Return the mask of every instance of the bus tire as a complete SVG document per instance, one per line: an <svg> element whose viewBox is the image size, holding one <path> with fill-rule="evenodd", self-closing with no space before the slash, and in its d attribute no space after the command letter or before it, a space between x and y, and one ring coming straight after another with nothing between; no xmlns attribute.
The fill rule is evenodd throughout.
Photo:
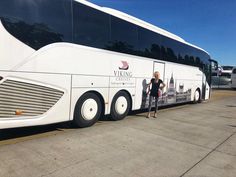
<svg viewBox="0 0 236 177"><path fill-rule="evenodd" d="M119 92L114 96L111 107L111 119L115 121L121 120L125 118L129 112L131 107L131 101L129 96L128 93L124 92L125 91L121 91Z"/></svg>
<svg viewBox="0 0 236 177"><path fill-rule="evenodd" d="M193 101L196 105L196 103L200 103L201 100L200 95L200 90L198 89L196 89L194 93L194 101Z"/></svg>
<svg viewBox="0 0 236 177"><path fill-rule="evenodd" d="M82 95L80 99L78 101L75 107L73 123L76 127L82 128L91 126L97 122L101 114L102 110L102 105L101 101L97 95L93 93L87 93L83 95Z"/></svg>

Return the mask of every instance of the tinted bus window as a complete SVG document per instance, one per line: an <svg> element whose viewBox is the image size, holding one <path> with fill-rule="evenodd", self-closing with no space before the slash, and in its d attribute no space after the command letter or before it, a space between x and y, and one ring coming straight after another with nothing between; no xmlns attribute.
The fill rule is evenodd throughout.
<svg viewBox="0 0 236 177"><path fill-rule="evenodd" d="M196 66L197 58L196 56L198 55L198 51L196 50L192 47L188 45L185 45L185 56L184 61L185 59L184 63L188 65L195 66Z"/></svg>
<svg viewBox="0 0 236 177"><path fill-rule="evenodd" d="M161 39L161 55L163 59L164 60L168 61L177 62L177 59L180 51L178 50L180 50L179 46L179 42L164 36L162 36Z"/></svg>
<svg viewBox="0 0 236 177"><path fill-rule="evenodd" d="M42 0L38 1L32 0L33 1L5 0L0 0L0 17L7 31L17 38L34 49L38 49L52 43L57 42L70 42L72 39L72 34L71 11L71 0Z"/></svg>
<svg viewBox="0 0 236 177"><path fill-rule="evenodd" d="M161 43L160 39L160 35L156 33L146 29L140 27L138 30L138 47L139 53L141 56L158 59L161 59L161 50L160 43Z"/></svg>
<svg viewBox="0 0 236 177"><path fill-rule="evenodd" d="M110 42L108 48L110 50L131 54L136 54L137 45L138 43L137 26L128 22L123 20L116 17L111 16L111 37Z"/></svg>
<svg viewBox="0 0 236 177"><path fill-rule="evenodd" d="M201 68L202 64L201 60L202 58L202 53L201 55L202 52L198 49L192 48L191 46L191 55L193 59L193 66L197 66Z"/></svg>
<svg viewBox="0 0 236 177"><path fill-rule="evenodd" d="M201 51L190 46L186 44L179 44L180 48L178 56L178 62L184 64L188 64L186 65L201 67L202 63L201 59L202 57L202 53L204 52L201 52Z"/></svg>
<svg viewBox="0 0 236 177"><path fill-rule="evenodd" d="M106 47L108 43L109 39L110 30L109 27L110 27L109 22L109 15L100 11L81 4L74 2L73 7L74 17L73 15L74 20L73 25L74 23L74 42L78 44L84 45L92 47L102 48L102 49Z"/></svg>
<svg viewBox="0 0 236 177"><path fill-rule="evenodd" d="M178 42L178 48L175 47L176 50L177 48L177 52L175 52L176 54L177 59L176 61L177 63L186 64L186 58L189 58L189 51L186 44L185 44Z"/></svg>

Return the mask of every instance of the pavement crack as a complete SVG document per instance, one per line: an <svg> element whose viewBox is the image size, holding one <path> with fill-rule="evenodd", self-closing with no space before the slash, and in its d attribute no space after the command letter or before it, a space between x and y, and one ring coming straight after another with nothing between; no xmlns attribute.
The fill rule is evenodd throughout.
<svg viewBox="0 0 236 177"><path fill-rule="evenodd" d="M219 144L213 149L208 153L200 160L191 167L181 175L179 176L182 177L186 175L186 174L199 164L204 160L210 155L214 152L215 152L219 151L217 149L227 141L233 136L236 134L236 132L233 132L233 133Z"/></svg>

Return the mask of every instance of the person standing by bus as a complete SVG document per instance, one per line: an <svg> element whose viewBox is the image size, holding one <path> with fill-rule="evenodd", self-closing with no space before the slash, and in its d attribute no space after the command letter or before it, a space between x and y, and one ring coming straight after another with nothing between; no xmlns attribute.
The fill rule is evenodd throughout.
<svg viewBox="0 0 236 177"><path fill-rule="evenodd" d="M155 77L153 78L152 78L149 84L148 85L148 94L150 94L149 99L149 104L147 118L150 118L150 113L152 106L152 102L154 98L155 100L155 107L154 116L152 117L156 118L157 117L158 105L158 99L160 95L159 94L159 89L163 89L166 85L165 84L160 78L160 74L157 70L156 72L154 72L153 76Z"/></svg>

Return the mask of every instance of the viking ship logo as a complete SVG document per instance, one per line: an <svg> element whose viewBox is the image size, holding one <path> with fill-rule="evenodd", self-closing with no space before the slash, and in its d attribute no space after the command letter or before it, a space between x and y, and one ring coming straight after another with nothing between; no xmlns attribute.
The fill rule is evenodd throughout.
<svg viewBox="0 0 236 177"><path fill-rule="evenodd" d="M129 65L127 61L121 61L122 65L122 66L118 68L121 70L128 70L129 69Z"/></svg>

